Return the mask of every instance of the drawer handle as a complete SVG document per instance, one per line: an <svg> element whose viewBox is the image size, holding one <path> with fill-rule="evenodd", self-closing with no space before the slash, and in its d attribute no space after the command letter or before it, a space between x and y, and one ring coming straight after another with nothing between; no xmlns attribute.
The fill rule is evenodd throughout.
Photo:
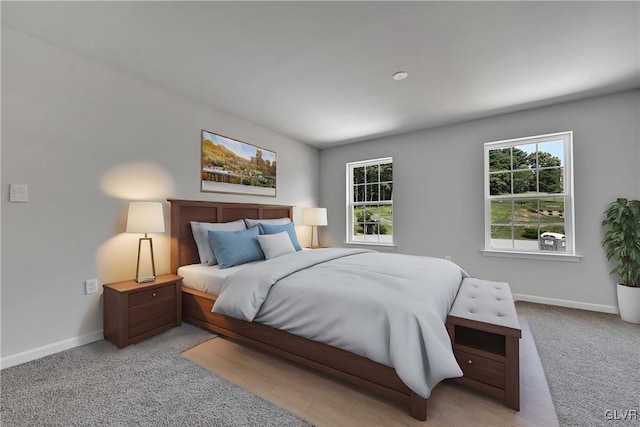
<svg viewBox="0 0 640 427"><path fill-rule="evenodd" d="M468 360L468 364L472 364L472 360Z"/></svg>
<svg viewBox="0 0 640 427"><path fill-rule="evenodd" d="M156 295L155 291L152 295L154 298Z"/></svg>

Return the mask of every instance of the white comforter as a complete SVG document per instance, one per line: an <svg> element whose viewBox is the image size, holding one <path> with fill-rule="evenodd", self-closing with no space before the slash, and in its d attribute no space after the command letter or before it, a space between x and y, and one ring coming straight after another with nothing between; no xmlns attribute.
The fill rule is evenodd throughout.
<svg viewBox="0 0 640 427"><path fill-rule="evenodd" d="M462 279L466 274L452 262L436 258L383 253L361 250L336 248L299 252L279 257L235 273L228 277L212 311L247 321L254 321L355 353L394 368L401 379L409 388L426 399L435 385L445 378L460 377L462 373L454 357L445 325L446 317L455 298Z"/></svg>

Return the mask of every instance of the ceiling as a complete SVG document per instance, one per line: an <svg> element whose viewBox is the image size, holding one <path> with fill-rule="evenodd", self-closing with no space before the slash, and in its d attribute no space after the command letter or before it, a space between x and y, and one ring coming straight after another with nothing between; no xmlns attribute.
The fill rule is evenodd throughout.
<svg viewBox="0 0 640 427"><path fill-rule="evenodd" d="M2 25L77 53L91 59L318 148L396 134L640 87L640 2L196 2L1 2ZM391 78L396 71L408 71L408 79L398 82Z"/></svg>

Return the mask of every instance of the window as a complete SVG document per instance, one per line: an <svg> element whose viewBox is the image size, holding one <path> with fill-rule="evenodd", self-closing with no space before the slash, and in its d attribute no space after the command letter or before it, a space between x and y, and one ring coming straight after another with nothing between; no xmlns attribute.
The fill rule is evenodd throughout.
<svg viewBox="0 0 640 427"><path fill-rule="evenodd" d="M393 165L392 158L377 159L357 162L347 163L347 179L348 187L347 192L348 196L347 203L347 243L361 243L381 245L393 245L393 200L392 196L393 184Z"/></svg>
<svg viewBox="0 0 640 427"><path fill-rule="evenodd" d="M486 143L484 147L485 191L485 251L508 251L525 253L575 255L574 238L572 148L572 131L553 134Z"/></svg>

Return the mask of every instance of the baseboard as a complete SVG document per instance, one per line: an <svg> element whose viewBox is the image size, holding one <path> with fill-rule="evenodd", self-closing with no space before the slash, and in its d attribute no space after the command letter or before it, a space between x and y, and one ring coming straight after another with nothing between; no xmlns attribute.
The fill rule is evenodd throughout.
<svg viewBox="0 0 640 427"><path fill-rule="evenodd" d="M514 301L521 301L537 303L585 310L615 314L619 314L617 306L612 306L580 302L576 301L551 298L520 294L513 294Z"/></svg>
<svg viewBox="0 0 640 427"><path fill-rule="evenodd" d="M47 345L13 355L2 357L0 360L0 369L6 368L44 357L56 353L103 339L103 329L95 332L81 336L72 338Z"/></svg>

